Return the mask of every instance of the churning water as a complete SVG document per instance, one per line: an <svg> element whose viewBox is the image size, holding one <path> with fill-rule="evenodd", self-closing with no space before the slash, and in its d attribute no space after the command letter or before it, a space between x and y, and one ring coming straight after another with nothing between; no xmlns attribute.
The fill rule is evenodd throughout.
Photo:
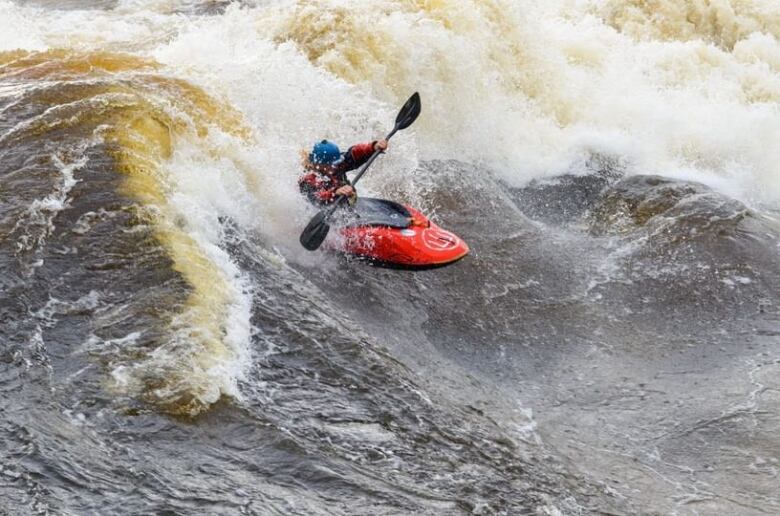
<svg viewBox="0 0 780 516"><path fill-rule="evenodd" d="M780 509L780 6L775 0L496 0L16 1L0 2L0 514L22 514L530 514L777 514ZM473 254L453 266L423 273L386 270L298 246L297 236L313 213L297 192L299 150L324 137L346 146L387 133L399 106L414 90L421 93L424 113L371 169L359 191L411 203L468 241Z"/></svg>

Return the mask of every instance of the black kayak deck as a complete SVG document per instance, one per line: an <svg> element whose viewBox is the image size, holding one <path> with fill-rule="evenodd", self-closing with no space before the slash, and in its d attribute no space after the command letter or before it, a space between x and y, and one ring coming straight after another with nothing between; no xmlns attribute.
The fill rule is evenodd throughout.
<svg viewBox="0 0 780 516"><path fill-rule="evenodd" d="M355 204L343 212L343 217L338 225L342 227L354 227L377 226L396 228L406 228L410 226L412 214L402 205L393 201L381 199L360 197Z"/></svg>

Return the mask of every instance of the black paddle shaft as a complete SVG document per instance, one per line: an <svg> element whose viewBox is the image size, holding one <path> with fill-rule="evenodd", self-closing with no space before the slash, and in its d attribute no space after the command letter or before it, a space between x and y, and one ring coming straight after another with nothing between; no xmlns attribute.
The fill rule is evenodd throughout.
<svg viewBox="0 0 780 516"><path fill-rule="evenodd" d="M302 233L299 240L303 247L311 251L316 250L324 240L330 229L328 222L330 218L340 205L347 197L341 195L328 209L322 210L312 218ZM421 103L419 95L416 91L407 101L398 113L393 130L386 137L387 141L398 131L405 129L414 122L421 112ZM357 183L377 157L382 151L376 150L361 168L351 183L353 185Z"/></svg>
<svg viewBox="0 0 780 516"><path fill-rule="evenodd" d="M406 128L414 122L419 115L421 108L421 102L419 97L419 93L415 92L406 102L399 112L396 119L395 125L391 132L386 136L385 140L390 140L395 133ZM355 177L351 182L353 186L359 181L373 162L383 151L376 150L358 172ZM327 214L326 220L332 215L341 203L347 197L341 196L330 209Z"/></svg>
<svg viewBox="0 0 780 516"><path fill-rule="evenodd" d="M375 150L374 152L358 172L350 183L353 187L366 172L368 168L373 162L383 151ZM349 197L344 196L340 196L327 211L326 220L336 211L343 201ZM387 135L385 139L388 140L398 131L397 126Z"/></svg>

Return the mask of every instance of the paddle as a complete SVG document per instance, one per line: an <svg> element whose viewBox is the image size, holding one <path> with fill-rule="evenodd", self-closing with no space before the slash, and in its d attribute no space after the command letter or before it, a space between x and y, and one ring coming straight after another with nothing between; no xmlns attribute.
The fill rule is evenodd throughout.
<svg viewBox="0 0 780 516"><path fill-rule="evenodd" d="M329 207L322 210L312 218L302 233L299 240L303 247L314 252L322 243L330 230L329 219L347 197L341 196ZM415 92L407 101L398 113L393 130L386 137L387 141L398 131L405 129L413 123L420 113L421 105L419 94ZM381 152L377 149L359 171L350 184L355 185Z"/></svg>

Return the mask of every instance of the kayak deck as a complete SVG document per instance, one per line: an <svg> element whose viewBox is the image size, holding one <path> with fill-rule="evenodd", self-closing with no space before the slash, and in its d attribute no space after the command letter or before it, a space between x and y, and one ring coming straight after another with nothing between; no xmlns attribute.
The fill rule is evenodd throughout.
<svg viewBox="0 0 780 516"><path fill-rule="evenodd" d="M396 202L388 200L372 198L359 198L355 204L345 213L341 222L342 227L379 226L384 226L392 228L405 228L409 227L412 221L412 216L408 209L402 205Z"/></svg>
<svg viewBox="0 0 780 516"><path fill-rule="evenodd" d="M417 210L389 200L369 198L360 198L350 210L346 211L337 224L339 238L329 246L334 249L386 267L420 269L441 267L455 262L468 254L469 249L465 242L454 234L439 227Z"/></svg>

